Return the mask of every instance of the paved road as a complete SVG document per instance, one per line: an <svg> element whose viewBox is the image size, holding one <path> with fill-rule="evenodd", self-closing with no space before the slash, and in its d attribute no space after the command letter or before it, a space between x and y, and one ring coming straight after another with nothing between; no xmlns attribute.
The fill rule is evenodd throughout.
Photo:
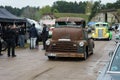
<svg viewBox="0 0 120 80"><path fill-rule="evenodd" d="M40 49L42 48L40 44L38 51L37 49L33 50L28 49L16 49L16 53L17 57L13 58L12 57L8 58L6 53L5 51L3 56L0 56L0 80L96 80L96 79L98 75L98 71L102 69L102 68L108 61L109 57L108 54L110 50L114 50L115 46L115 43L112 41L95 41L95 45L94 54L90 56L89 57L86 61L73 59L66 59L60 58L56 60L50 62L46 56L44 56L44 51Z"/></svg>

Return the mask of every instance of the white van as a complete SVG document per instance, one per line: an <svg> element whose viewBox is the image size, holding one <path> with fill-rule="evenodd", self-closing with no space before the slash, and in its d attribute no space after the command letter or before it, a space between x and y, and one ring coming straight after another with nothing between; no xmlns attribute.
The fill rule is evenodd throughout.
<svg viewBox="0 0 120 80"><path fill-rule="evenodd" d="M38 22L32 19L26 18L27 22L27 30L30 28L32 24L35 24L35 27L37 31L39 36L40 36L39 39L41 36L41 35L43 28ZM42 39L40 39L40 40L41 40Z"/></svg>

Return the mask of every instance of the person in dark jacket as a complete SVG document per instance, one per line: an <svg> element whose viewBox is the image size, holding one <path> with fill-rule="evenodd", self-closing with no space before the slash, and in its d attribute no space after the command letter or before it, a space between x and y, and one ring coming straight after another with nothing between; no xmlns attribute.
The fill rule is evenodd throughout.
<svg viewBox="0 0 120 80"><path fill-rule="evenodd" d="M115 33L117 33L118 25L115 25L115 31L114 29Z"/></svg>
<svg viewBox="0 0 120 80"><path fill-rule="evenodd" d="M8 34L6 36L6 40L8 47L8 57L10 57L12 51L12 57L16 57L15 52L15 43L16 35L15 26L9 26L9 27L5 34Z"/></svg>
<svg viewBox="0 0 120 80"><path fill-rule="evenodd" d="M47 25L43 24L43 28L42 35L43 46L43 50L45 50L45 45L47 44L45 44L47 40L49 35L49 31Z"/></svg>
<svg viewBox="0 0 120 80"><path fill-rule="evenodd" d="M38 49L39 45L39 36L38 34L36 41L36 49Z"/></svg>
<svg viewBox="0 0 120 80"><path fill-rule="evenodd" d="M16 32L16 41L15 39L16 46L19 46L19 28L17 26L15 30Z"/></svg>
<svg viewBox="0 0 120 80"><path fill-rule="evenodd" d="M32 24L32 26L29 31L30 41L30 49L32 49L36 48L36 42L38 35L37 31L35 27L35 24Z"/></svg>
<svg viewBox="0 0 120 80"><path fill-rule="evenodd" d="M19 28L18 35L19 33L19 45L20 47L24 48L25 42L25 32L26 32L24 24Z"/></svg>

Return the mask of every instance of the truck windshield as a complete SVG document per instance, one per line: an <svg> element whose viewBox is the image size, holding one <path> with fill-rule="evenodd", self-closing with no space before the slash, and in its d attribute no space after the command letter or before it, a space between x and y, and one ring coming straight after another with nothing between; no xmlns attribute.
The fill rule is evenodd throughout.
<svg viewBox="0 0 120 80"><path fill-rule="evenodd" d="M56 27L81 27L82 25L82 23L80 22L56 22L55 28Z"/></svg>
<svg viewBox="0 0 120 80"><path fill-rule="evenodd" d="M107 27L109 25L107 24L96 24L96 27Z"/></svg>

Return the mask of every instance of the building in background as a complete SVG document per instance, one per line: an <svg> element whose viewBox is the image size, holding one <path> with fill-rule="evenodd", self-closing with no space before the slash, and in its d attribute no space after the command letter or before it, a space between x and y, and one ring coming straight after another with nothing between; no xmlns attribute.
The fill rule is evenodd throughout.
<svg viewBox="0 0 120 80"><path fill-rule="evenodd" d="M41 24L45 24L49 27L53 27L55 24L55 16L52 14L44 14L41 19L40 22Z"/></svg>

